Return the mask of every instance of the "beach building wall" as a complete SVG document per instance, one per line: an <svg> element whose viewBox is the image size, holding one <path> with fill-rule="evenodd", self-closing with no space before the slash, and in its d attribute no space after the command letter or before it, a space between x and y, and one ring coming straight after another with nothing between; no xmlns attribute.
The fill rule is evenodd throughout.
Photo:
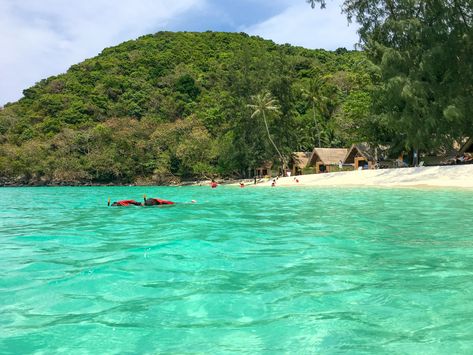
<svg viewBox="0 0 473 355"><path fill-rule="evenodd" d="M260 166L255 169L255 175L259 177L271 177L272 175L272 166L273 166L272 162L268 161L266 162L265 162Z"/></svg>

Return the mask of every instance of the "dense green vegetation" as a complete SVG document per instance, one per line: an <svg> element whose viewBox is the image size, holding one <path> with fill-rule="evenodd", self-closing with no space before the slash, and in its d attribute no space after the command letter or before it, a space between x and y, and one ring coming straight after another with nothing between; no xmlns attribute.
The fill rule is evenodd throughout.
<svg viewBox="0 0 473 355"><path fill-rule="evenodd" d="M379 86L374 99L372 122L387 128L385 134L378 135L378 140L388 141L392 147L396 145L409 149L433 150L443 145L451 146L452 141L461 141L466 137L473 137L473 2L469 0L366 0L360 1L344 0L343 9L349 19L359 23L361 45L370 61L379 68L380 77ZM314 7L318 3L324 6L335 6L326 0L306 0Z"/></svg>
<svg viewBox="0 0 473 355"><path fill-rule="evenodd" d="M377 79L377 73L362 52L313 50L274 43L257 37L233 33L177 33L161 32L105 49L100 55L71 67L67 73L45 79L24 91L24 97L16 103L8 104L0 111L0 177L5 181L20 183L137 182L165 183L171 180L217 176L244 176L252 173L253 169L269 159L280 165L290 161L291 152L312 150L314 146L342 146L355 141L372 140L373 126L369 120L373 84ZM277 108L258 115L252 106L257 96L270 94Z"/></svg>

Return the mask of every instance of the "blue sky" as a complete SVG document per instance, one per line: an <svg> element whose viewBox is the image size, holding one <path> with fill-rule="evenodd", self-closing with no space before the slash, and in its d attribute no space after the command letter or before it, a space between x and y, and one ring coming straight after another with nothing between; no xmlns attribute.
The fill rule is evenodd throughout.
<svg viewBox="0 0 473 355"><path fill-rule="evenodd" d="M125 0L92 0L88 1L52 0L0 0L0 105L18 100L22 95L22 91L44 78L65 72L71 65L97 55L102 49L142 35L164 30L175 31L214 31L245 32L281 43L288 43L309 48L323 48L332 50L341 47L352 49L357 40L356 25L348 25L346 17L340 13L341 0L331 0L325 10L316 9L312 10L305 0Z"/></svg>

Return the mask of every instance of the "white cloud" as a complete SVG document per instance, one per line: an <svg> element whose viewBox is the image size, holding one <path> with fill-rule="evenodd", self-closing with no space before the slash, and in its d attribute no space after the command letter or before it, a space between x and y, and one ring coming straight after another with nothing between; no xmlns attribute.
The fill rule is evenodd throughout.
<svg viewBox="0 0 473 355"><path fill-rule="evenodd" d="M301 0L298 0L291 6L281 13L265 21L242 30L253 35L257 35L281 44L288 43L314 49L321 48L332 50L341 47L345 47L348 49L353 49L358 40L357 31L358 27L354 23L349 26L345 15L341 14L341 1L328 2L326 9L322 10L318 8L312 10L308 4Z"/></svg>
<svg viewBox="0 0 473 355"><path fill-rule="evenodd" d="M348 27L345 16L340 14L340 0L329 2L326 10L312 10L305 0L272 0L270 5L260 0L68 0L0 0L0 105L20 99L23 89L30 87L43 78L65 72L71 65L98 54L102 49L145 34L171 28L178 29L243 31L273 40L278 43L289 43L310 48L320 48L333 49L343 46L352 48L357 39L355 25ZM258 20L261 23L245 28L240 24ZM269 19L263 19L270 14L285 8L280 14Z"/></svg>
<svg viewBox="0 0 473 355"><path fill-rule="evenodd" d="M206 0L104 0L82 1L44 0L1 0L0 8L0 105L20 98L23 90L43 78L66 71L71 65L96 55L104 48L138 36L165 28L168 22L180 14L202 6Z"/></svg>

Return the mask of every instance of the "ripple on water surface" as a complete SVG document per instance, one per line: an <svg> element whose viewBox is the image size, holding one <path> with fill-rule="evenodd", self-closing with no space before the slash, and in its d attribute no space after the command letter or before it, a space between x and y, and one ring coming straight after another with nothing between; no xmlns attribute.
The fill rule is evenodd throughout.
<svg viewBox="0 0 473 355"><path fill-rule="evenodd" d="M473 225L469 223L473 209L473 193L453 190L276 188L264 189L221 187L213 190L206 187L167 188L125 187L96 187L92 188L3 188L0 195L0 353L56 352L93 353L173 353L269 352L326 353L337 352L425 353L468 352L473 351L473 308ZM143 193L182 202L174 206L147 208L106 208L106 199L139 198ZM197 199L197 204L183 203Z"/></svg>

